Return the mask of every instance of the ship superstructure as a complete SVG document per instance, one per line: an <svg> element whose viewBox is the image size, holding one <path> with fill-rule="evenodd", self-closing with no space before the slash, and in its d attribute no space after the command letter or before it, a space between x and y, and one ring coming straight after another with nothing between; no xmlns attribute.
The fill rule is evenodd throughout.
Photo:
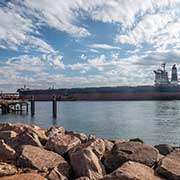
<svg viewBox="0 0 180 180"><path fill-rule="evenodd" d="M156 70L154 70L155 76L155 86L171 86L178 85L178 80L177 69L175 63L172 67L171 72L171 80L169 80L168 73L166 70L166 65L167 64L163 63L160 68L159 68Z"/></svg>

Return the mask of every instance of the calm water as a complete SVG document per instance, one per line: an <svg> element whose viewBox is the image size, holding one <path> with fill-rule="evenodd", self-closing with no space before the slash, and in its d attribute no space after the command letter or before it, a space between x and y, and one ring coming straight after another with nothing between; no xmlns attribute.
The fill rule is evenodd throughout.
<svg viewBox="0 0 180 180"><path fill-rule="evenodd" d="M168 143L173 144L180 145L180 101L131 101L125 102L121 101L103 102L58 102L58 116L56 120L53 120L52 115L52 106L51 102L36 102L36 113L33 119L30 115L23 114L23 115L10 114L8 115L0 115L0 122L17 122L34 123L39 125L43 127L48 127L52 125L59 125L64 127L67 129L79 132L83 132L89 134L95 134L95 135L107 138L125 138L125 139L138 137L143 139L146 142L151 144Z"/></svg>

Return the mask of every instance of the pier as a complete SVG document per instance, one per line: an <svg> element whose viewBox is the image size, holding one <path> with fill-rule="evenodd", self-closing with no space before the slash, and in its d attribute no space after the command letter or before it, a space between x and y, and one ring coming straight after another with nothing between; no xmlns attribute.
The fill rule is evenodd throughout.
<svg viewBox="0 0 180 180"><path fill-rule="evenodd" d="M35 114L35 100L34 96L31 96L30 100L26 99L24 99L20 98L18 93L6 93L2 94L1 92L0 99L0 107L2 115L14 112L21 112L19 113L26 112L28 115L29 109L29 100L30 102L30 106L31 116L34 116ZM55 95L53 95L52 98L52 114L53 118L56 118L57 116L57 100Z"/></svg>

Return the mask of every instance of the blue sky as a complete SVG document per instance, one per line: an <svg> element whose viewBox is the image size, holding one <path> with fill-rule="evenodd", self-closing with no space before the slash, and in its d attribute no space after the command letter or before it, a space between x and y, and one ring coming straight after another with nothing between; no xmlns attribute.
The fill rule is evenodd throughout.
<svg viewBox="0 0 180 180"><path fill-rule="evenodd" d="M54 86L55 88L74 87L107 86L138 85L153 84L154 75L152 71L158 67L161 62L167 62L168 71L175 62L178 67L180 60L180 0L78 0L22 0L0 0L0 86L2 91L14 91L18 88L26 85L31 88L46 88Z"/></svg>

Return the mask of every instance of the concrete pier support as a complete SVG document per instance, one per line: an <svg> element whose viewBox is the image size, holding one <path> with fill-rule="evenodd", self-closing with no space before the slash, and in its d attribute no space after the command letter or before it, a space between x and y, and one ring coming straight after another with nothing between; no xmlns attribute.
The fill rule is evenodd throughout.
<svg viewBox="0 0 180 180"><path fill-rule="evenodd" d="M57 96L53 95L53 103L52 101L53 108L52 106L53 110L52 108L53 115L53 118L56 118L57 116L57 102L56 97Z"/></svg>
<svg viewBox="0 0 180 180"><path fill-rule="evenodd" d="M34 116L35 114L35 103L34 96L31 96L30 103L31 101L31 116Z"/></svg>

